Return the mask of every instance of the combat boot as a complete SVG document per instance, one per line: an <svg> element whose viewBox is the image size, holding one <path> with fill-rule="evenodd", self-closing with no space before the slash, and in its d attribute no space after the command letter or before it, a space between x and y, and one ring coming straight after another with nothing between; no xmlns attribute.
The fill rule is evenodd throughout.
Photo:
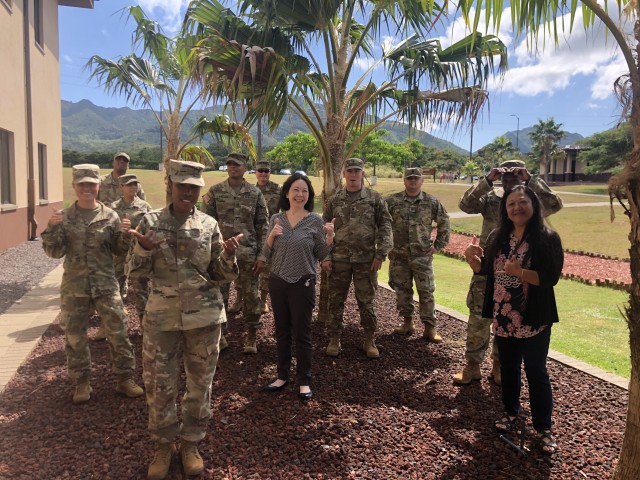
<svg viewBox="0 0 640 480"><path fill-rule="evenodd" d="M394 329L393 333L398 334L411 335L414 333L415 329L412 318L408 317L404 319L404 324Z"/></svg>
<svg viewBox="0 0 640 480"><path fill-rule="evenodd" d="M156 450L154 457L148 467L148 471L147 478L150 480L161 480L165 478L169 471L172 457L176 452L174 444L172 443L157 443Z"/></svg>
<svg viewBox="0 0 640 480"><path fill-rule="evenodd" d="M500 364L499 360L494 359L493 362L491 374L496 385L501 386L501 375Z"/></svg>
<svg viewBox="0 0 640 480"><path fill-rule="evenodd" d="M268 291L262 289L261 294L261 314L264 314L269 313L270 309L267 303L267 299Z"/></svg>
<svg viewBox="0 0 640 480"><path fill-rule="evenodd" d="M227 341L225 336L223 335L221 335L219 345L219 350L220 352L228 348L228 341Z"/></svg>
<svg viewBox="0 0 640 480"><path fill-rule="evenodd" d="M458 373L453 376L453 382L457 384L461 384L465 385L470 383L475 380L480 380L481 378L480 364L475 362L469 361L465 366L462 372Z"/></svg>
<svg viewBox="0 0 640 480"><path fill-rule="evenodd" d="M368 358L379 358L379 352L377 347L375 343L374 334L373 332L365 332L365 339L363 345L363 350L365 351Z"/></svg>
<svg viewBox="0 0 640 480"><path fill-rule="evenodd" d="M141 387L136 384L134 380L130 377L126 377L118 381L118 382L115 388L116 392L125 395L130 398L134 398L143 395L144 391Z"/></svg>
<svg viewBox="0 0 640 480"><path fill-rule="evenodd" d="M256 331L255 327L249 327L246 339L244 343L243 353L248 354L257 354L256 335Z"/></svg>
<svg viewBox="0 0 640 480"><path fill-rule="evenodd" d="M203 460L198 450L196 442L187 442L183 441L180 451L181 459L186 476L193 476L198 475L203 472L204 468Z"/></svg>
<svg viewBox="0 0 640 480"><path fill-rule="evenodd" d="M84 403L90 400L92 389L90 385L90 381L88 376L84 376L77 379L75 389L72 400L74 404L79 404Z"/></svg>
<svg viewBox="0 0 640 480"><path fill-rule="evenodd" d="M331 334L329 338L329 342L326 351L326 355L331 356L338 356L340 352L341 348L340 339L340 334Z"/></svg>
<svg viewBox="0 0 640 480"><path fill-rule="evenodd" d="M423 339L427 340L428 342L435 343L437 344L442 343L443 339L442 338L437 332L435 327L433 327L425 325L425 328L423 334Z"/></svg>

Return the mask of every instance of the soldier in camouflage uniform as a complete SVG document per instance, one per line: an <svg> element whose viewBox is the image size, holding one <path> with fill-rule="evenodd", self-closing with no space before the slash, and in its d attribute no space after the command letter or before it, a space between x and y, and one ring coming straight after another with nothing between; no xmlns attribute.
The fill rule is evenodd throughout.
<svg viewBox="0 0 640 480"><path fill-rule="evenodd" d="M261 191L267 204L268 214L268 218L278 212L278 205L280 197L281 186L270 180L270 173L271 169L269 161L261 161L256 163L256 170L255 174L257 179L256 187ZM269 266L267 263L261 271L259 285L260 289L261 313L268 313L269 309L267 303L267 298L269 286ZM238 313L242 308L242 290L236 286L236 301L228 310L229 313Z"/></svg>
<svg viewBox="0 0 640 480"><path fill-rule="evenodd" d="M60 325L65 333L65 348L69 376L77 382L72 401L77 404L89 401L92 389L90 385L91 359L87 338L87 330L90 307L95 306L106 328L112 360L112 368L118 379L116 391L130 397L142 396L143 390L133 381L135 364L133 349L127 335L126 317L114 270L113 255L126 252L127 248L121 228L128 228L128 222L121 223L116 213L96 200L99 189L99 169L97 165L81 164L73 167L73 187L78 198L71 206L53 214L46 229L42 234L44 253L53 258L64 258L64 271L61 286L61 310Z"/></svg>
<svg viewBox="0 0 640 480"><path fill-rule="evenodd" d="M126 218L130 220L131 226L134 230L145 214L151 210L151 206L145 201L136 196L139 186L139 182L136 175L130 174L126 174L119 177L119 181L122 197L111 204L110 207L117 212L121 220ZM136 300L135 304L137 313L141 320L144 312L148 296L148 278L140 277L134 283L132 287L136 296ZM128 290L128 283L125 268L128 252L114 256L114 265L117 279L120 287L120 291L122 298L126 297ZM128 237L130 247L132 238Z"/></svg>
<svg viewBox="0 0 640 480"><path fill-rule="evenodd" d="M337 192L328 202L323 215L325 222L330 222L335 219L335 236L332 250L328 258L322 262L322 269L329 272L329 322L328 327L329 341L325 354L336 357L340 351L340 337L343 326L343 318L344 306L352 279L354 284L355 294L360 313L360 321L365 333L363 348L368 358L379 358L379 353L373 337L377 328L377 320L374 304L375 293L377 286L377 272L380 268L392 246L391 218L384 200L380 194L363 186L364 170L364 162L357 158L346 159L344 166L345 188Z"/></svg>
<svg viewBox="0 0 640 480"><path fill-rule="evenodd" d="M120 176L126 174L128 168L130 163L130 158L128 154L124 152L119 152L114 155L112 164L113 168L112 172L105 174L100 177L100 187L97 200L109 206L114 202L122 197L122 193L118 180ZM94 337L97 340L104 340L106 337L103 321L100 326ZM141 200L145 200L145 194L140 184L136 193Z"/></svg>
<svg viewBox="0 0 640 480"><path fill-rule="evenodd" d="M442 249L447 245L450 235L450 226L449 217L443 205L433 196L421 191L423 180L421 168L406 168L404 175L405 191L390 196L386 200L392 220L394 246L389 255L389 284L396 292L398 312L404 319L404 324L393 332L410 335L414 332L413 317L414 308L413 295L413 280L415 283L419 298L419 316L424 325L423 339L435 343L442 343L442 337L437 333L434 300L435 282L432 262L434 253ZM435 222L437 229L436 239L432 241L432 227Z"/></svg>
<svg viewBox="0 0 640 480"><path fill-rule="evenodd" d="M247 156L240 153L230 153L226 160L228 180L212 186L204 197L207 213L218 221L222 235L226 238L242 233L244 234L236 255L239 269L239 275L236 283L243 295L243 315L247 325L247 334L244 344L244 353L257 354L256 335L261 325L260 319L261 313L259 293L258 260L266 260L260 255L268 230L268 214L265 199L259 189L249 184L244 178L247 167ZM221 286L226 306L228 305L229 285ZM227 340L223 337L222 344L224 349Z"/></svg>
<svg viewBox="0 0 640 480"><path fill-rule="evenodd" d="M538 176L532 176L526 168L525 163L519 160L510 160L502 163L498 168L494 168L476 184L467 190L459 202L460 209L469 214L482 214L483 222L479 245L484 248L489 233L498 226L500 215L500 203L503 195L516 185L525 184L537 194L544 209L543 214L547 216L559 211L563 205L559 196ZM472 278L467 299L467 305L470 311L465 352L466 364L462 371L453 375L453 382L460 384L468 384L475 380L481 380L480 365L489 346L492 319L482 318L482 309L486 284L486 276L474 274ZM501 384L498 350L494 342L491 355L493 362L491 374L496 384ZM494 187L493 182L502 179L502 188Z"/></svg>
<svg viewBox="0 0 640 480"><path fill-rule="evenodd" d="M124 152L119 152L114 155L113 162L113 171L100 177L100 190L98 196L98 200L106 205L109 205L123 196L118 179L122 175L126 174L128 168L130 163L130 158L128 154ZM141 200L145 200L146 198L144 191L139 183L136 194Z"/></svg>
<svg viewBox="0 0 640 480"><path fill-rule="evenodd" d="M170 160L168 185L172 201L165 209L154 210L144 216L136 231L130 231L136 238L129 267L130 277L151 278L152 288L144 316L143 353L143 374L149 411L148 426L151 437L156 443L156 453L148 468L148 479L162 479L167 475L175 449L174 440L179 435L181 439L180 457L187 476L200 474L205 468L196 444L205 437L207 425L211 416L210 401L212 381L217 365L221 327L226 318L220 285L234 280L238 273L235 255L240 236L223 241L217 221L195 208L204 181L202 175L203 166L194 162ZM180 357L183 361L186 378L186 391L182 400L181 424L178 419L176 401L180 371L178 364Z"/></svg>

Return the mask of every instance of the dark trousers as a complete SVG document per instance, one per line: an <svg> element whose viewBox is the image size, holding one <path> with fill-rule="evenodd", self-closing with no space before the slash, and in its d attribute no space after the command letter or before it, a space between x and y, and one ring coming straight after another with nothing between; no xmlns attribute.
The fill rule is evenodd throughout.
<svg viewBox="0 0 640 480"><path fill-rule="evenodd" d="M533 426L538 432L551 429L551 419L553 407L553 400L551 386L546 366L546 361L550 342L551 326L547 326L543 331L532 337L526 338L496 337L500 357L502 386L502 400L506 411L510 416L518 415L520 408L521 374L521 364L524 359L525 372L529 388L530 402Z"/></svg>
<svg viewBox="0 0 640 480"><path fill-rule="evenodd" d="M269 279L269 290L275 322L275 330L277 346L277 365L278 379L288 381L292 355L292 336L295 343L296 348L297 370L296 377L299 385L310 385L312 356L312 343L311 328L312 314L315 303L315 276L304 277L295 283L289 283L273 275Z"/></svg>

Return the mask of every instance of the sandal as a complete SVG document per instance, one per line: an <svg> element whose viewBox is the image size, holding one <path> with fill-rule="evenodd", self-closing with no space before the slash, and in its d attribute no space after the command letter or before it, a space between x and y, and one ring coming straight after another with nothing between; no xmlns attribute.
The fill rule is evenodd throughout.
<svg viewBox="0 0 640 480"><path fill-rule="evenodd" d="M505 433L509 432L513 430L518 419L518 416L513 416L506 414L495 422L495 427L497 431L501 433Z"/></svg>
<svg viewBox="0 0 640 480"><path fill-rule="evenodd" d="M546 454L551 455L555 453L557 449L557 443L555 438L552 434L550 430L546 430L542 432L539 440L542 451Z"/></svg>

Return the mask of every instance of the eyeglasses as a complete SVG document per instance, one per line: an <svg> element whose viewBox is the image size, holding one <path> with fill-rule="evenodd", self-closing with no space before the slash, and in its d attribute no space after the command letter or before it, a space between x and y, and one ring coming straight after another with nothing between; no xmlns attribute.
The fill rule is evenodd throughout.
<svg viewBox="0 0 640 480"><path fill-rule="evenodd" d="M259 173L270 173L270 170L268 169L257 169L256 171Z"/></svg>

